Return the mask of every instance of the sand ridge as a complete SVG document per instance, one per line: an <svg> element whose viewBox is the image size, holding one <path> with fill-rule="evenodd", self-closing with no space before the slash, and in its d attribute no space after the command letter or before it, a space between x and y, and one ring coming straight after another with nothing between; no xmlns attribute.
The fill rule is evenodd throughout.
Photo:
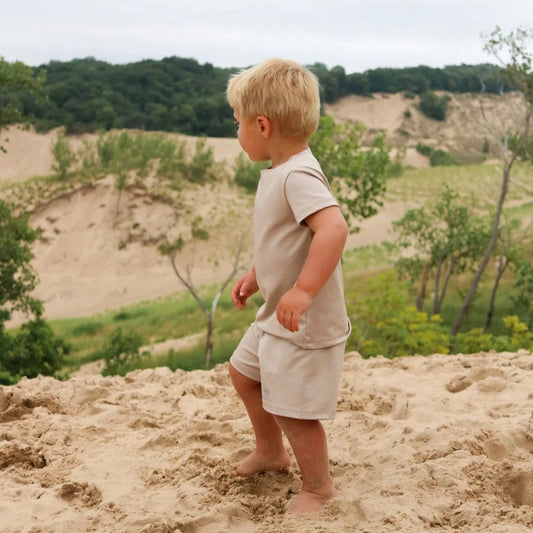
<svg viewBox="0 0 533 533"><path fill-rule="evenodd" d="M125 377L78 376L62 383L50 378L24 379L16 386L0 388L0 484L0 533L63 533L75 531L219 533L336 532L399 532L448 531L502 533L524 533L533 527L533 476L530 469L533 450L533 358L529 352L446 356L440 355L364 360L355 352L346 356L336 419L325 423L330 439L330 464L340 495L317 514L298 518L282 514L289 499L299 490L300 478L294 466L285 474L270 473L243 480L233 475L234 465L248 453L254 441L245 411L230 385L226 363L211 371L173 372L167 368L134 371Z"/></svg>

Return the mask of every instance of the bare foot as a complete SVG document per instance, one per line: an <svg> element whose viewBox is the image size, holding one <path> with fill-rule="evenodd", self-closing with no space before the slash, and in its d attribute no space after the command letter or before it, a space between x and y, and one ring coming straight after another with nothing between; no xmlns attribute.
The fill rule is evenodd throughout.
<svg viewBox="0 0 533 533"><path fill-rule="evenodd" d="M290 464L290 458L286 450L285 449L279 454L268 456L260 455L256 450L238 465L236 471L239 476L245 477L249 477L261 472L270 471L280 471L287 470Z"/></svg>
<svg viewBox="0 0 533 533"><path fill-rule="evenodd" d="M338 495L338 491L332 486L318 493L302 491L291 500L286 512L293 514L300 514L317 512L331 499Z"/></svg>

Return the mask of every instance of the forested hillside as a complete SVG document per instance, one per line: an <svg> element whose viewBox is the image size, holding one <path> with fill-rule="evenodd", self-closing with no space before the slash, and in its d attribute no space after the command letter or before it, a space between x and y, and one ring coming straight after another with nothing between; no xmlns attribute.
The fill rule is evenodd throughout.
<svg viewBox="0 0 533 533"><path fill-rule="evenodd" d="M67 133L79 133L116 128L133 128L145 130L172 131L187 134L221 137L234 135L233 117L225 99L225 89L228 77L238 69L218 68L209 63L201 64L195 60L169 56L161 60L146 60L123 65L113 65L93 58L77 59L66 62L53 61L35 68L35 72L46 71L47 78L42 96L37 97L23 92L0 94L0 103L15 99L24 114L34 114L38 130L45 131L57 126L66 126ZM422 94L428 91L443 90L455 93L480 91L483 83L486 92L496 93L511 88L504 79L499 68L490 64L450 66L439 68L420 66L400 69L384 68L373 69L362 73L346 73L342 65L329 69L324 64L316 63L310 67L320 79L323 102L332 103L349 94L368 95L375 93L391 93Z"/></svg>

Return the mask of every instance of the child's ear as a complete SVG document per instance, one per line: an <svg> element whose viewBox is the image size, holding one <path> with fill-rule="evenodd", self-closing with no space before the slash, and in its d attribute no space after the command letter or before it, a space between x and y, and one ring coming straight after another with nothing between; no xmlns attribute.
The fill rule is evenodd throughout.
<svg viewBox="0 0 533 533"><path fill-rule="evenodd" d="M265 138L269 138L269 137L271 133L271 125L270 121L267 117L260 115L256 117L256 123L259 130L261 134Z"/></svg>

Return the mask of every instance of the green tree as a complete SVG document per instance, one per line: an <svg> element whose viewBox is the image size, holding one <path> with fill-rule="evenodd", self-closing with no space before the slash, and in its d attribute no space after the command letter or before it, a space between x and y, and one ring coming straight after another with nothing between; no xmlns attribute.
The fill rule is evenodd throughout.
<svg viewBox="0 0 533 533"><path fill-rule="evenodd" d="M386 173L390 163L389 150L385 145L384 135L378 135L369 147L362 147L360 139L362 127L352 124L336 124L331 115L321 117L319 127L309 141L310 146L332 184L332 188L337 198L346 209L345 215L353 231L358 231L354 221L365 219L377 213L378 209L383 204L382 199L386 186Z"/></svg>
<svg viewBox="0 0 533 533"><path fill-rule="evenodd" d="M519 29L504 35L498 26L489 36L484 49L493 55L501 62L512 85L519 91L523 98L523 109L520 132L510 131L507 126L495 136L495 140L498 144L503 161L502 177L498 199L492 220L492 227L491 236L484 253L471 281L469 288L452 324L451 334L456 335L475 295L482 276L492 257L498 241L503 208L510 182L512 169L520 151L520 144L516 151L510 152L510 139L516 137L523 142L528 138L533 107L533 91L532 52L528 50L529 41L533 38L533 30ZM497 128L493 125L487 124L493 131ZM507 55L509 59L501 59L502 54ZM506 123L501 119L502 124Z"/></svg>
<svg viewBox="0 0 533 533"><path fill-rule="evenodd" d="M401 274L410 277L412 282L420 280L417 302L418 311L422 309L427 284L430 275L434 274L433 303L433 315L439 314L452 276L465 272L481 255L489 238L489 230L483 220L472 215L469 208L463 204L457 192L453 191L448 185L444 184L444 190L434 203L415 209L411 209L399 220L394 223L394 227L399 233L399 245L406 249L415 249L415 254L397 261L396 267Z"/></svg>
<svg viewBox="0 0 533 533"><path fill-rule="evenodd" d="M42 70L34 77L32 68L25 65L19 61L11 63L7 61L0 55L0 133L6 125L23 121L28 118L21 109L19 101L16 97L16 92L22 90L35 94L39 92L44 83L46 75L45 71ZM6 151L5 147L0 142L0 151Z"/></svg>
<svg viewBox="0 0 533 533"><path fill-rule="evenodd" d="M52 170L54 170L60 180L65 180L70 169L77 159L76 153L72 149L69 142L63 134L58 134L56 140L51 149L54 159L54 163L52 166Z"/></svg>
<svg viewBox="0 0 533 533"><path fill-rule="evenodd" d="M0 347L2 355L0 359L0 383L6 385L17 383L22 377L34 378L40 375L53 375L61 368L65 361L65 357L70 351L70 346L60 338L56 337L50 325L38 313L36 317L22 325L19 332L14 336L9 335L3 331L3 327L0 323Z"/></svg>
<svg viewBox="0 0 533 533"><path fill-rule="evenodd" d="M9 319L15 310L27 314L32 312L35 301L31 295L37 283L37 274L30 263L33 258L31 246L38 236L38 231L30 227L27 216L18 217L13 215L9 206L6 202L0 199L0 310L3 314L2 322Z"/></svg>
<svg viewBox="0 0 533 533"><path fill-rule="evenodd" d="M512 298L517 310L523 311L529 327L533 326L533 266L530 259L525 254L523 248L518 251L517 255L513 257L514 263L513 281L516 292Z"/></svg>
<svg viewBox="0 0 533 533"><path fill-rule="evenodd" d="M241 264L241 257L243 250L243 241L241 238L236 244L232 269L228 275L220 285L214 297L210 302L206 302L200 295L197 287L196 287L192 278L192 268L190 264L185 267L184 271L178 266L178 255L184 248L185 242L181 236L171 242L167 241L159 246L158 250L160 254L168 258L173 270L181 284L185 287L193 297L204 314L206 319L205 364L205 368L210 368L213 349L213 342L214 322L216 310L220 299L224 291L230 282L243 267Z"/></svg>
<svg viewBox="0 0 533 533"><path fill-rule="evenodd" d="M16 383L22 376L34 377L39 374L52 375L60 368L68 351L68 346L60 339L56 338L48 324L42 318L42 303L31 296L37 282L37 275L31 264L33 257L30 246L38 236L38 232L29 226L27 216L18 217L13 215L9 206L0 199L0 382L4 384ZM27 316L33 316L33 319L22 325L16 336L5 331L5 324L16 310Z"/></svg>
<svg viewBox="0 0 533 533"><path fill-rule="evenodd" d="M103 348L105 366L102 372L103 375L124 375L135 363L140 358L139 350L144 342L142 335L135 331L124 332L121 327L117 328L106 337Z"/></svg>

